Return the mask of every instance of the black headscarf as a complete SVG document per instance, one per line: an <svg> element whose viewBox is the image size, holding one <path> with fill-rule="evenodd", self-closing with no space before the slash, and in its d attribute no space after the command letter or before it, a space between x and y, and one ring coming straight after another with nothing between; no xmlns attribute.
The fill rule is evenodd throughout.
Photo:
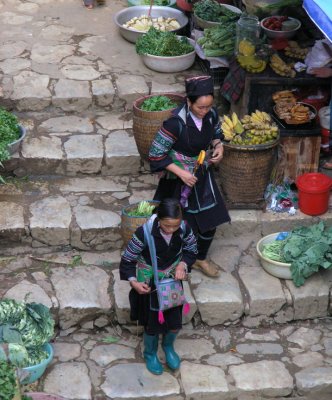
<svg viewBox="0 0 332 400"><path fill-rule="evenodd" d="M214 88L213 81L211 77L212 76L197 76L192 78L186 79L185 84L186 92L187 96L205 96L210 94L214 92Z"/></svg>

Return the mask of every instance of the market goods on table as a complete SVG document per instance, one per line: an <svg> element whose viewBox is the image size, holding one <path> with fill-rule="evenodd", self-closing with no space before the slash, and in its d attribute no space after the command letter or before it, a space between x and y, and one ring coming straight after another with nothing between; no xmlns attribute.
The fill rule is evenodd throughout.
<svg viewBox="0 0 332 400"><path fill-rule="evenodd" d="M153 18L144 14L138 17L134 17L122 25L125 29L126 28L139 31L143 31L145 32L149 30L149 28L153 26L156 29L163 31L170 31L175 30L180 28L180 25L176 18L165 17L161 17L163 16Z"/></svg>
<svg viewBox="0 0 332 400"><path fill-rule="evenodd" d="M292 277L294 284L298 287L304 284L305 280L321 268L329 270L332 266L332 227L328 227L322 222L305 227L296 228L289 232L285 239L267 243L261 253L267 258L277 261L289 263L291 264L290 268Z"/></svg>
<svg viewBox="0 0 332 400"><path fill-rule="evenodd" d="M288 64L284 61L282 59L279 55L275 54L273 54L270 59L270 66L277 75L294 78L296 75L296 73L294 69L292 64Z"/></svg>
<svg viewBox="0 0 332 400"><path fill-rule="evenodd" d="M265 112L257 110L249 115L246 115L240 120L235 112L233 112L230 119L226 114L223 118L221 127L225 138L230 144L245 145L256 145L268 143L277 140L279 132L278 128L274 122L272 122L271 116Z"/></svg>
<svg viewBox="0 0 332 400"><path fill-rule="evenodd" d="M302 60L304 60L309 51L309 48L304 48L300 47L298 43L295 41L288 41L288 46L285 47L284 52L286 56L297 59Z"/></svg>
<svg viewBox="0 0 332 400"><path fill-rule="evenodd" d="M261 26L264 32L268 38L273 39L277 38L281 39L282 38L288 38L286 39L292 38L301 27L301 22L297 19L285 16L274 16L265 18L261 22Z"/></svg>
<svg viewBox="0 0 332 400"><path fill-rule="evenodd" d="M241 11L233 7L221 4L216 1L212 0L203 0L194 4L194 15L198 17L203 20L212 22L225 23L233 22L237 20Z"/></svg>
<svg viewBox="0 0 332 400"><path fill-rule="evenodd" d="M169 57L172 56L178 56L186 54L191 52L195 49L189 42L186 37L178 37L175 33L171 32L164 32L151 27L147 33L139 38L136 43L136 52L141 55L144 54Z"/></svg>

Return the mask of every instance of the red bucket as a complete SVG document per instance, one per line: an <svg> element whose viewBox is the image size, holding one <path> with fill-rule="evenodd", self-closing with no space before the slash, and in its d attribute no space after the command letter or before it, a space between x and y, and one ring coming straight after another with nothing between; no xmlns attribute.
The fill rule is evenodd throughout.
<svg viewBox="0 0 332 400"><path fill-rule="evenodd" d="M301 211L305 214L313 216L324 214L328 210L330 190L332 185L332 181L330 177L324 174L320 173L307 173L302 175L297 178L296 183L298 189L299 199L299 207Z"/></svg>

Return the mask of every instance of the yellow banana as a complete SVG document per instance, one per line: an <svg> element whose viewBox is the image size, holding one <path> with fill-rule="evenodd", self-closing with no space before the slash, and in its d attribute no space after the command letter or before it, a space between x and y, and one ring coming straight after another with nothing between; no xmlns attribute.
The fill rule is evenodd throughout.
<svg viewBox="0 0 332 400"><path fill-rule="evenodd" d="M199 165L203 164L205 158L206 152L203 150L201 150L198 157L197 162Z"/></svg>
<svg viewBox="0 0 332 400"><path fill-rule="evenodd" d="M229 129L233 129L234 127L232 120L226 115L224 115L224 120L226 124L231 128Z"/></svg>
<svg viewBox="0 0 332 400"><path fill-rule="evenodd" d="M234 111L231 116L232 122L234 127L236 126L239 120L237 115Z"/></svg>

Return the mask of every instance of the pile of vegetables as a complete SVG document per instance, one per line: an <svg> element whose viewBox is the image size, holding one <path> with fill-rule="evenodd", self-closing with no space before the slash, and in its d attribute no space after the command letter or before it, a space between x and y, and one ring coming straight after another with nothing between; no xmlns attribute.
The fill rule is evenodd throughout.
<svg viewBox="0 0 332 400"><path fill-rule="evenodd" d="M162 111L172 109L177 107L177 104L168 97L163 95L155 95L157 96L152 96L145 100L143 102L140 107L142 110L147 111Z"/></svg>
<svg viewBox="0 0 332 400"><path fill-rule="evenodd" d="M300 227L291 231L285 239L274 241L265 245L262 254L267 258L272 260L291 264L290 268L294 284L298 287L304 284L306 278L317 272L320 268L329 269L332 267L332 227L326 227L322 221L307 227Z"/></svg>
<svg viewBox="0 0 332 400"><path fill-rule="evenodd" d="M214 0L204 0L198 2L194 4L194 12L196 16L204 20L214 22L218 22L227 23L235 21L239 18L239 14L231 10Z"/></svg>
<svg viewBox="0 0 332 400"><path fill-rule="evenodd" d="M4 361L7 359L6 354L5 347L8 348L10 362L15 366L22 368L38 364L48 357L47 352L42 348L52 337L54 333L54 321L47 306L37 303L28 303L20 302L10 299L5 299L0 301L0 360Z"/></svg>
<svg viewBox="0 0 332 400"><path fill-rule="evenodd" d="M154 27L159 30L164 31L171 31L179 29L180 25L178 21L174 18L159 17L155 18L150 17L146 15L142 15L138 17L134 17L121 26L134 30L144 32L148 31L150 27Z"/></svg>
<svg viewBox="0 0 332 400"><path fill-rule="evenodd" d="M179 37L173 32L164 32L151 27L148 32L137 39L136 44L136 50L137 54L144 55L148 54L151 55L169 57L174 56L178 56L190 53L195 50L192 45L191 45L186 37Z"/></svg>
<svg viewBox="0 0 332 400"><path fill-rule="evenodd" d="M9 112L4 109L0 108L0 163L9 159L10 155L8 151L7 146L18 139L19 139L20 135L20 130L18 121L17 117L13 114Z"/></svg>
<svg viewBox="0 0 332 400"><path fill-rule="evenodd" d="M204 36L198 38L197 42L203 49L204 53L206 57L211 57L230 56L234 53L235 45L236 30L234 21L229 23L220 25L213 27L204 29Z"/></svg>
<svg viewBox="0 0 332 400"><path fill-rule="evenodd" d="M136 208L128 212L129 217L130 216L137 217L150 217L153 213L154 209L156 208L156 204L151 204L150 202L146 201L141 201Z"/></svg>

